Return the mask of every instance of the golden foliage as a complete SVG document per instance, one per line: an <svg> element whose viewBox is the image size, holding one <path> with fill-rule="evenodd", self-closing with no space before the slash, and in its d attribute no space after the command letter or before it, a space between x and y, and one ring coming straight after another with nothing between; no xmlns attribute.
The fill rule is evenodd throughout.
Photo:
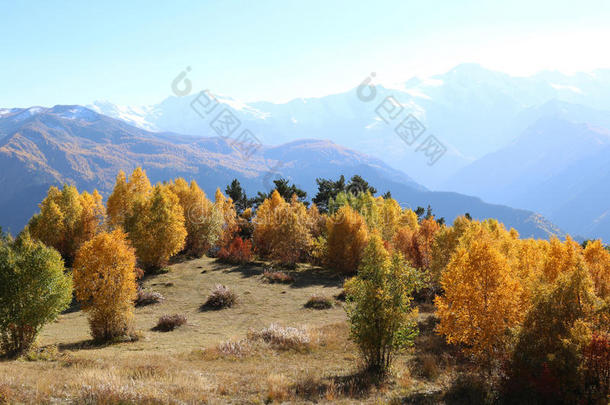
<svg viewBox="0 0 610 405"><path fill-rule="evenodd" d="M178 198L185 217L185 225L187 232L185 250L189 253L200 257L219 241L223 233L224 218L222 213L206 196L203 190L193 181L189 184L183 178L179 178L169 184L169 188L174 192Z"/></svg>
<svg viewBox="0 0 610 405"><path fill-rule="evenodd" d="M344 205L334 214L327 220L327 240L325 248L326 257L324 261L327 266L333 269L346 273L354 273L360 264L362 253L368 241L368 230L364 218L348 205Z"/></svg>
<svg viewBox="0 0 610 405"><path fill-rule="evenodd" d="M233 239L238 230L238 226L236 210L232 199L225 197L218 187L215 193L215 208L221 213L223 220L223 230L218 242L217 241L217 246L222 247L227 246Z"/></svg>
<svg viewBox="0 0 610 405"><path fill-rule="evenodd" d="M122 230L118 229L110 233L101 233L82 245L75 258L73 274L76 297L81 304L84 311L88 312L91 332L95 339L106 340L125 335L129 330L133 316L133 302L136 297L136 278L135 267L136 261L134 250L130 247Z"/></svg>
<svg viewBox="0 0 610 405"><path fill-rule="evenodd" d="M564 243L555 237L551 238L545 261L542 268L543 275L548 282L553 282L559 275L576 267L583 258L582 253L582 247L569 236L568 235Z"/></svg>
<svg viewBox="0 0 610 405"><path fill-rule="evenodd" d="M127 181L125 173L121 170L117 176L114 188L112 193L109 197L107 203L107 208L110 225L114 227L122 226L125 231L129 233L134 225L134 216L137 214L134 211L138 205L142 205L149 195L152 189L150 182L145 172L141 167L137 167L132 173Z"/></svg>
<svg viewBox="0 0 610 405"><path fill-rule="evenodd" d="M145 268L159 268L166 264L171 256L181 251L185 244L187 233L183 211L178 198L167 186L158 184L154 186L148 199L136 204L134 219L132 230L129 234L129 238L137 253L137 257Z"/></svg>
<svg viewBox="0 0 610 405"><path fill-rule="evenodd" d="M33 216L29 223L28 227L32 237L58 250L67 262L71 263L78 248L86 241L93 237L104 220L105 216L105 209L102 202L102 197L96 190L91 194L84 192L80 194L76 188L66 184L61 190L53 186L49 188L47 195L40 205L40 213Z"/></svg>
<svg viewBox="0 0 610 405"><path fill-rule="evenodd" d="M511 270L507 259L499 250L491 237L484 234L470 242L465 246L460 246L453 256L441 278L441 284L446 295L435 298L435 303L440 321L438 332L444 335L449 343L465 344L471 354L488 365L492 358L505 349L506 332L519 324L523 315L519 305L521 286Z"/></svg>
<svg viewBox="0 0 610 405"><path fill-rule="evenodd" d="M256 211L255 226L253 236L253 240L255 248L258 254L264 257L271 255L273 237L277 221L276 216L278 211L282 205L286 204L285 200L284 200L276 189L275 189L270 198L265 199Z"/></svg>
<svg viewBox="0 0 610 405"><path fill-rule="evenodd" d="M471 225L471 221L463 216L455 218L453 225L449 227L441 227L435 236L430 253L430 276L431 286L434 291L440 290L440 279L442 272L446 267L450 261L453 254L458 247L461 237ZM401 240L399 243L403 244L405 242Z"/></svg>
<svg viewBox="0 0 610 405"><path fill-rule="evenodd" d="M294 195L290 203L286 202L275 189L270 199L266 199L258 210L253 235L257 251L262 255L266 255L275 261L287 265L293 265L310 253L313 242L311 231L313 227L320 225L312 223L314 219L319 221L319 218L313 218L309 215L316 215L317 209L309 212L304 205Z"/></svg>
<svg viewBox="0 0 610 405"><path fill-rule="evenodd" d="M596 294L603 299L608 299L610 296L610 253L603 245L599 239L588 243L584 251L584 258L587 265L595 287Z"/></svg>
<svg viewBox="0 0 610 405"><path fill-rule="evenodd" d="M321 214L316 204L311 204L307 210L308 220L308 224L312 238L317 238L323 235L326 231L326 223L327 217L325 214Z"/></svg>

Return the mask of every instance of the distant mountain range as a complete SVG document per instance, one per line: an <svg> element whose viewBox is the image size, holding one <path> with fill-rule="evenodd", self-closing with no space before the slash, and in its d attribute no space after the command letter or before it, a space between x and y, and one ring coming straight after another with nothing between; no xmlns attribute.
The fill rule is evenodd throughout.
<svg viewBox="0 0 610 405"><path fill-rule="evenodd" d="M567 121L565 116L554 115L539 120L509 145L476 161L460 171L446 183L448 188L478 195L490 201L506 203L517 207L531 207L577 235L610 239L610 131L587 124Z"/></svg>
<svg viewBox="0 0 610 405"><path fill-rule="evenodd" d="M230 108L240 120L266 144L277 145L299 139L309 138L326 139L382 159L396 168L407 172L418 182L437 189L457 171L475 160L504 146L547 113L541 106L556 100L602 111L610 111L610 70L601 70L569 76L554 72L545 72L529 77L515 77L485 69L476 64L462 64L444 74L423 78L415 78L388 88L377 86L377 96L373 101L363 102L357 95L357 87L347 92L318 98L297 99L284 103L256 102L244 103L227 96L218 96L221 101ZM198 95L195 91L191 95L183 97L169 97L158 104L141 107L120 106L107 102L98 101L89 106L93 110L151 131L166 131L199 136L214 136L209 123L192 110L191 104ZM428 166L425 156L416 152L416 145L407 145L393 132L399 121L410 113L417 117L427 128L427 133L435 135L449 150L433 167ZM376 112L376 107L388 96L394 97L405 109L395 122L385 123Z"/></svg>
<svg viewBox="0 0 610 405"><path fill-rule="evenodd" d="M96 188L106 197L111 190L118 170L130 171L140 164L145 168L152 182L167 180L179 176L197 181L210 196L218 186L222 189L234 178L238 178L251 196L260 190L270 190L274 178L286 177L307 191L310 197L316 193L315 178L337 178L342 174L348 177L359 173L381 192L390 190L395 198L405 206L411 207L432 205L436 214L449 220L468 211L475 218L493 217L518 230L523 236L546 237L551 233L562 232L540 215L528 211L485 203L479 199L457 193L429 191L401 171L393 168L381 160L338 145L328 140L305 139L274 146L256 145L254 153L244 155L244 151L230 138L187 136L168 132L154 133L103 115L82 106L57 106L50 108L0 109L0 187L3 191L0 195L0 226L15 232L20 230L34 212L50 185L58 185L65 182L74 184L81 190L92 190Z"/></svg>
<svg viewBox="0 0 610 405"><path fill-rule="evenodd" d="M540 212L571 234L589 238L598 237L610 239L610 207L607 190L610 167L607 163L607 133L610 128L610 69L567 75L556 72L544 72L528 77L516 77L488 70L473 64L463 64L443 74L425 78L414 78L390 88L376 86L377 96L372 102L365 102L358 98L356 88L348 92L318 98L296 99L286 103L253 102L243 103L229 97L218 97L241 122L266 144L277 145L305 138L326 139L383 160L392 167L407 173L417 182L435 190L449 190L477 196L492 202ZM170 97L158 104L144 107L123 107L107 102L96 102L90 107L94 110L151 131L169 131L193 135L214 136L209 121L203 119L190 107L198 93L183 97ZM447 148L446 154L430 167L425 155L417 151L417 143L408 146L394 131L398 122L411 113L426 126L426 133L435 135ZM388 95L395 98L403 110L396 120L387 124L375 110Z"/></svg>

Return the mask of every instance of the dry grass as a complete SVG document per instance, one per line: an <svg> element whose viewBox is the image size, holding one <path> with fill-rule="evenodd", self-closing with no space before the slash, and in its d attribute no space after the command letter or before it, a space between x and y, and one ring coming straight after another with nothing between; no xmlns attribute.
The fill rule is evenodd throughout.
<svg viewBox="0 0 610 405"><path fill-rule="evenodd" d="M275 349L284 350L307 351L311 348L312 340L310 335L306 329L295 327L283 327L276 324L271 324L271 325L258 331L252 330L248 334L248 339L252 341L262 341L268 344Z"/></svg>
<svg viewBox="0 0 610 405"><path fill-rule="evenodd" d="M396 398L403 398L420 390L439 389L444 380L442 374L437 383L414 377L398 377L414 363L412 354L401 355L396 361L397 381L386 386L361 389L355 375L359 362L358 351L350 340L343 309L336 306L324 311L312 311L303 308L303 302L313 295L333 296L341 292L342 280L323 270L304 266L297 269L297 281L291 285L260 283L262 268L254 265L237 267L220 264L211 259L204 258L173 264L168 273L147 277L143 283L145 289L159 291L166 299L160 304L136 308L135 327L141 331L141 338L136 342L99 346L91 343L86 316L79 311L64 314L41 332L38 350L27 360L0 362L0 403L97 403L106 404L129 403L262 403L268 400L277 401L351 403L385 403ZM240 298L239 305L219 311L200 312L199 307L205 296L216 284L228 285ZM184 314L190 322L171 333L151 332L160 316L168 313ZM291 344L274 344L291 335L309 338L308 350L281 350ZM250 331L259 337L253 340L247 338Z"/></svg>

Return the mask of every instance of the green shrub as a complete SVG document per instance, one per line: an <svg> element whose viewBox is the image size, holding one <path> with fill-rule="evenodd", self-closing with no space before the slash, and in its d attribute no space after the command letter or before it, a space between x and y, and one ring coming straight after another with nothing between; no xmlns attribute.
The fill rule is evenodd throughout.
<svg viewBox="0 0 610 405"><path fill-rule="evenodd" d="M47 323L53 321L70 304L72 296L72 278L64 273L64 265L61 256L57 251L31 239L28 233L24 233L15 240L5 237L0 240L0 352L10 356L20 355L29 350L41 328Z"/></svg>
<svg viewBox="0 0 610 405"><path fill-rule="evenodd" d="M368 373L380 377L386 374L397 351L412 344L418 332L415 316L416 312L411 307L413 284L408 276L408 268L399 253L390 258L379 235L373 234L364 252L357 276L346 282L347 301L346 309L351 328L351 337L358 346L364 359Z"/></svg>

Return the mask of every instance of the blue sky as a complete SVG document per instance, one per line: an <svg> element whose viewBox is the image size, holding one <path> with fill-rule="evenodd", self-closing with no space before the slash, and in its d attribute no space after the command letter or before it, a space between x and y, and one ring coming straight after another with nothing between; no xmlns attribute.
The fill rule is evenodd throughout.
<svg viewBox="0 0 610 405"><path fill-rule="evenodd" d="M101 2L52 1L4 2L0 14L0 107L66 104L86 104L99 99L130 105L155 104L170 95L170 83L179 72L190 66L189 76L195 88L206 88L247 101L258 100L283 101L298 97L321 96L353 88L372 71L380 82L399 82L412 76L441 73L462 62L475 62L489 68L524 76L542 70L559 70L567 73L610 67L608 45L610 38L610 2L606 1L465 1L343 1L289 1L105 1Z"/></svg>

